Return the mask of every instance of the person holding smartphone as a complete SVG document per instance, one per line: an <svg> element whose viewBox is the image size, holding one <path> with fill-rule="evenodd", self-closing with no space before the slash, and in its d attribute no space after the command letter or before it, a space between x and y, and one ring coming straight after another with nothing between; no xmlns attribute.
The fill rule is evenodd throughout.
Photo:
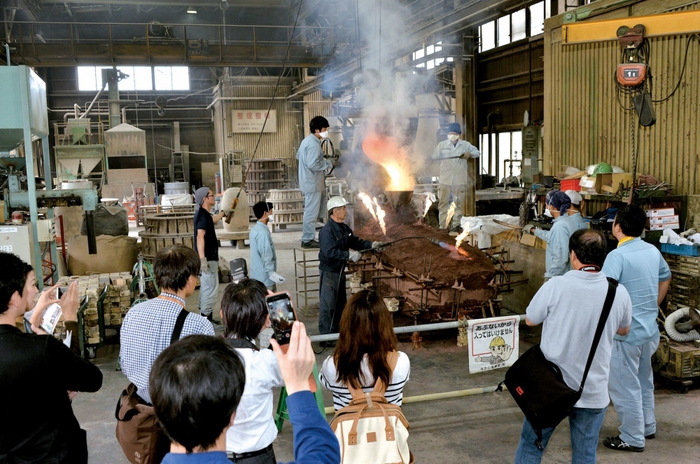
<svg viewBox="0 0 700 464"><path fill-rule="evenodd" d="M347 385L368 392L372 390L379 378L387 387L384 395L389 403L401 406L403 397L403 389L410 376L410 361L406 354L396 350L398 342L394 332L392 318L382 298L377 292L370 290L362 290L351 297L342 315L338 342L332 354L323 363L319 377L321 384L332 393L336 411L349 405L352 397ZM396 364L392 371L390 363L395 358Z"/></svg>
<svg viewBox="0 0 700 464"><path fill-rule="evenodd" d="M224 291L220 316L224 326L224 335L229 343L241 357L245 366L245 387L236 414L234 425L229 428L226 435L226 448L229 459L238 464L276 464L276 460L272 444L277 437L277 430L273 418L273 397L272 388L284 386L284 381L274 353L267 349L260 350L256 343L256 339L262 330L271 324L266 298L268 294L266 286L262 282L252 279L245 279L236 284L229 284Z"/></svg>

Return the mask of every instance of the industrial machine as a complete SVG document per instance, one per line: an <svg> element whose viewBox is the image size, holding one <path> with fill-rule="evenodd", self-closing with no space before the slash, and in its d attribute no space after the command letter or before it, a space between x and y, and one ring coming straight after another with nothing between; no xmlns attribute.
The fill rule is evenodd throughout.
<svg viewBox="0 0 700 464"><path fill-rule="evenodd" d="M97 205L97 191L93 189L53 190L50 168L46 90L45 83L27 66L0 66L0 83L5 92L3 100L3 110L0 114L0 168L4 169L7 180L7 187L4 191L4 207L7 218L13 210L29 210L31 231L32 264L40 286L43 286L43 263L39 237L39 208L46 208L47 219L53 219L53 206L63 206L82 205L85 212L89 252L96 254L96 240L92 213ZM57 263L55 241L50 241L49 246L52 263ZM45 190L37 189L36 175L45 179ZM35 160L34 149L41 146L43 157ZM40 166L44 172L37 172Z"/></svg>

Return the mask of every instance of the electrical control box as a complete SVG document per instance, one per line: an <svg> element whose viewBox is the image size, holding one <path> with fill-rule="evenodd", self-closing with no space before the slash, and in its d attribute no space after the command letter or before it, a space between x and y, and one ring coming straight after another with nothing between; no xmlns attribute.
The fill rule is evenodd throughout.
<svg viewBox="0 0 700 464"><path fill-rule="evenodd" d="M52 242L56 239L55 226L55 219L42 219L37 221L37 231L38 241L42 243L48 242Z"/></svg>
<svg viewBox="0 0 700 464"><path fill-rule="evenodd" d="M33 251L32 246L33 242L32 237L32 231L29 224L5 224L0 226L0 251L12 253L16 255L26 263L33 263L32 256Z"/></svg>
<svg viewBox="0 0 700 464"><path fill-rule="evenodd" d="M541 130L540 126L525 126L522 130L522 164L521 168L522 182L525 184L532 184L534 181L534 176L541 173L540 165L541 153Z"/></svg>

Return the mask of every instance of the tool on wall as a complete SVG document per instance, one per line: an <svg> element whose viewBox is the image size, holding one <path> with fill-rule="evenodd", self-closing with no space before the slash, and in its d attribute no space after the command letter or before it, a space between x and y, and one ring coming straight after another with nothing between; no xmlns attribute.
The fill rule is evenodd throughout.
<svg viewBox="0 0 700 464"><path fill-rule="evenodd" d="M648 63L650 50L648 42L645 37L646 28L641 23L631 28L624 26L618 28L617 33L618 39L622 49L622 62L617 66L616 77L617 83L623 92L630 94L633 107L639 119L639 124L645 127L653 126L657 119L652 105L651 88L651 69Z"/></svg>

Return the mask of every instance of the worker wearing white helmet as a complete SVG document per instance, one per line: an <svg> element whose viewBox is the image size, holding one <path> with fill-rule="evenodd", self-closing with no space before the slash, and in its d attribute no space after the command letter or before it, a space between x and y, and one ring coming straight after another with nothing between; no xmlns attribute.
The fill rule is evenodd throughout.
<svg viewBox="0 0 700 464"><path fill-rule="evenodd" d="M564 193L571 199L571 205L568 210L568 219L570 228L572 233L579 229L589 228L587 223L582 216L583 199L579 192L572 190L568 190Z"/></svg>
<svg viewBox="0 0 700 464"><path fill-rule="evenodd" d="M327 205L329 220L319 232L320 250L319 255L320 287L319 332L323 334L338 332L338 324L346 301L344 268L349 259L356 263L361 257L361 250L375 249L381 246L381 242L371 242L355 236L349 226L343 222L347 216L346 208L347 202L343 197L337 196L329 199Z"/></svg>

